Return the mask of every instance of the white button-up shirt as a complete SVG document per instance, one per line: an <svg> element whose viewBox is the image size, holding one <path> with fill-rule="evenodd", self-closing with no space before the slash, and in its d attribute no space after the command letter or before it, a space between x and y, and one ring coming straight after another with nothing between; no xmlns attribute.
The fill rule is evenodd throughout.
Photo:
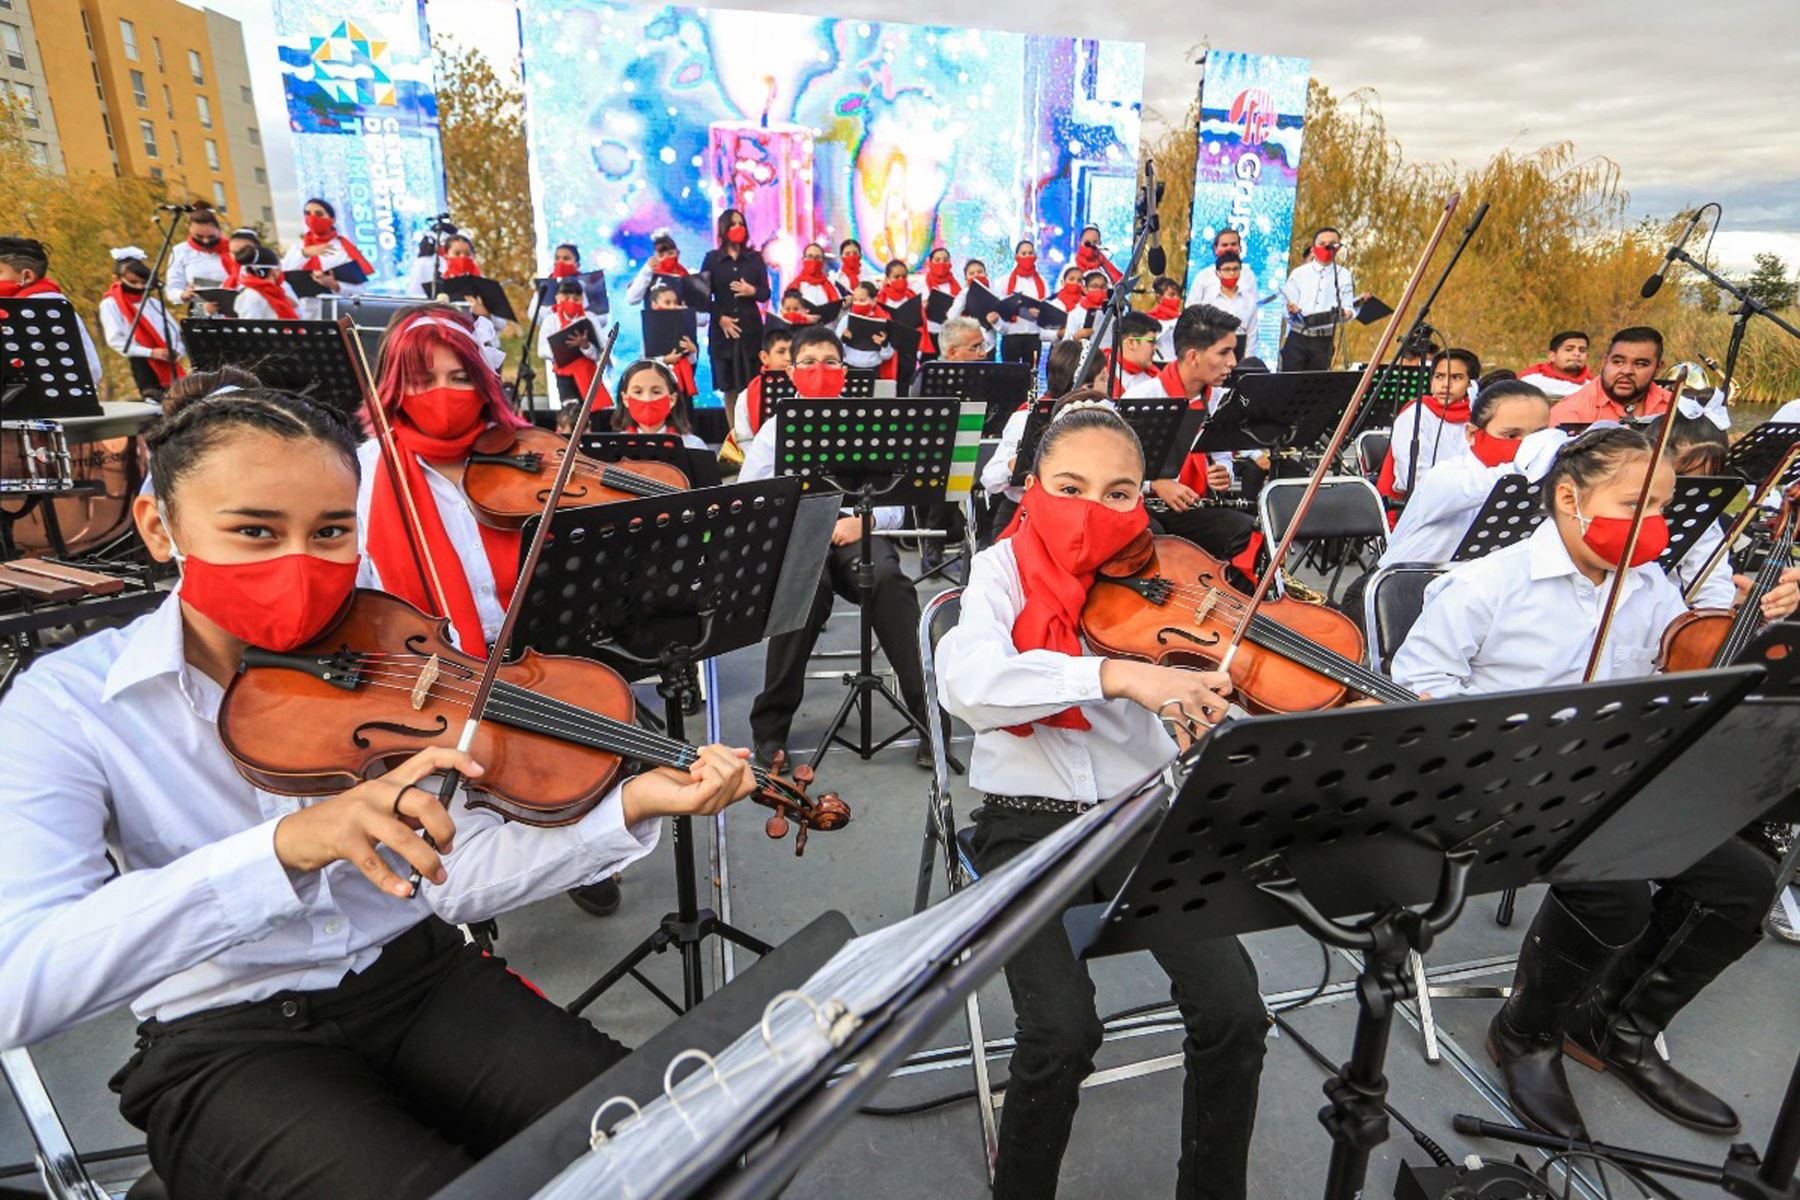
<svg viewBox="0 0 1800 1200"><path fill-rule="evenodd" d="M1219 307L1218 298L1221 294L1215 266L1208 266L1197 273L1184 305L1212 304ZM1238 285L1239 293L1254 298L1259 295L1257 275L1245 264L1242 269Z"/></svg>
<svg viewBox="0 0 1800 1200"><path fill-rule="evenodd" d="M1390 451L1394 464L1394 486L1403 493L1412 491L1416 473L1422 479L1439 464L1474 458L1466 432L1466 424L1446 421L1424 405L1416 401L1402 409L1395 419L1390 436ZM1418 429L1417 468L1415 473L1413 438L1415 423Z"/></svg>
<svg viewBox="0 0 1800 1200"><path fill-rule="evenodd" d="M577 823L552 829L505 823L493 812L458 806L455 850L444 859L448 880L441 888L427 881L410 901L379 892L353 865L339 861L319 872L289 871L274 855L274 828L282 818L315 801L262 792L237 773L215 727L223 690L185 660L181 603L176 596L123 629L103 630L35 662L0 704L0 736L9 769L0 775L0 1040L0 1046L27 1045L128 1001L139 1018L169 1019L290 989L323 990L373 963L382 946L432 913L454 924L481 919L618 871L648 853L659 839L656 821L625 829L617 788ZM385 850L390 867L404 876L411 868Z"/></svg>
<svg viewBox="0 0 1800 1200"><path fill-rule="evenodd" d="M1018 456L1024 431L1030 412L1030 406L1026 406L1008 416L995 451L983 468L979 483L990 496L1003 494L1016 503L1023 497L1024 488L1012 484L1014 459Z"/></svg>
<svg viewBox="0 0 1800 1200"><path fill-rule="evenodd" d="M1447 563L1498 482L1519 469L1510 461L1491 468L1470 454L1434 467L1423 475L1415 492L1409 496L1378 566L1385 567L1400 563Z"/></svg>
<svg viewBox="0 0 1800 1200"><path fill-rule="evenodd" d="M182 293L190 286L197 286L195 276L201 281L218 280L217 286L222 286L227 276L227 270L219 254L211 250L197 250L184 238L172 246L165 270L165 297L169 303L183 303ZM197 318L205 318L203 305L195 304L193 314ZM225 246L225 239L221 239L221 247Z"/></svg>
<svg viewBox="0 0 1800 1200"><path fill-rule="evenodd" d="M1283 287L1284 300L1298 307L1302 316L1328 312L1335 307L1341 310L1353 310L1356 304L1351 270L1341 263L1321 264L1309 254L1305 261L1291 271ZM1291 329L1302 328L1290 312L1287 319Z"/></svg>
<svg viewBox="0 0 1800 1200"><path fill-rule="evenodd" d="M1118 794L1173 759L1178 749L1158 718L1132 701L1106 698L1100 680L1103 657L1073 656L1045 649L1020 652L1013 644L1012 627L1025 602L1010 541L1002 541L974 556L957 626L942 638L936 650L938 696L945 709L971 726L976 734L969 764L969 785L982 792L1092 802ZM1018 738L1005 727L1023 724L1079 704L1092 729L1084 731L1034 724L1031 736Z"/></svg>
<svg viewBox="0 0 1800 1200"><path fill-rule="evenodd" d="M1528 539L1476 560L1460 564L1428 586L1423 611L1393 660L1392 675L1402 685L1437 698L1556 686L1581 682L1613 577L1596 584L1577 570L1554 519L1546 519ZM1630 571L1607 641L1597 679L1637 678L1652 673L1663 632L1686 608L1677 589L1653 563Z"/></svg>
<svg viewBox="0 0 1800 1200"><path fill-rule="evenodd" d="M507 597L500 597L477 520L462 489L430 466L424 459L418 459L429 487L429 499L417 497L418 503L433 503L446 534L453 547L479 614L485 640L491 643L503 624ZM384 590L376 565L366 549L374 485L382 478L380 440L371 437L358 448L361 479L357 495L358 541L362 556L357 583L361 587ZM446 564L438 563L439 571L449 569Z"/></svg>
<svg viewBox="0 0 1800 1200"><path fill-rule="evenodd" d="M133 321L110 295L102 298L98 311L104 341L116 352L128 358L140 357L149 358L153 348L140 342L132 331ZM147 294L139 302L142 313L140 324L148 325L158 337L166 337L167 345L176 357L184 356L185 350L180 328L180 319L167 311L161 299Z"/></svg>

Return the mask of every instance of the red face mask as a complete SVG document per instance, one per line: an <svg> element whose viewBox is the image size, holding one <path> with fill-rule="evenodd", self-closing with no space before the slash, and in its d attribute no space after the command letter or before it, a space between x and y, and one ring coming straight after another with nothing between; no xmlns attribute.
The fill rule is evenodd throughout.
<svg viewBox="0 0 1800 1200"><path fill-rule="evenodd" d="M930 261L927 265L926 275L928 284L934 286L950 282L952 275L952 268L949 262Z"/></svg>
<svg viewBox="0 0 1800 1200"><path fill-rule="evenodd" d="M1235 291L1239 284L1241 276L1236 276L1228 277L1221 274L1218 277L1218 281L1222 289Z"/></svg>
<svg viewBox="0 0 1800 1200"><path fill-rule="evenodd" d="M626 409L633 422L638 428L646 430L658 430L667 422L673 405L673 397L666 395L656 399L637 399L627 396L625 400Z"/></svg>
<svg viewBox="0 0 1800 1200"><path fill-rule="evenodd" d="M1103 302L1106 298L1108 292L1103 288L1091 287L1086 289L1085 294L1087 300L1092 304L1096 305Z"/></svg>
<svg viewBox="0 0 1800 1200"><path fill-rule="evenodd" d="M559 315L568 320L578 319L584 314L585 310L582 300L576 299L558 299L555 305L555 310Z"/></svg>
<svg viewBox="0 0 1800 1200"><path fill-rule="evenodd" d="M849 306L852 313L860 315L868 315L873 313L876 306L874 301L856 301Z"/></svg>
<svg viewBox="0 0 1800 1200"><path fill-rule="evenodd" d="M850 249L843 252L841 256L841 260L846 267L854 267L860 265L862 258L861 253L854 249Z"/></svg>
<svg viewBox="0 0 1800 1200"><path fill-rule="evenodd" d="M476 262L471 256L448 257L444 263L443 274L445 278L453 278L480 274Z"/></svg>
<svg viewBox="0 0 1800 1200"><path fill-rule="evenodd" d="M1475 429L1472 434L1471 451L1478 460L1491 468L1514 461L1520 448L1522 439L1504 438L1488 434L1485 430Z"/></svg>
<svg viewBox="0 0 1800 1200"><path fill-rule="evenodd" d="M674 273L673 269L679 264L679 258L678 254L665 254L658 257L653 268L656 273L667 274Z"/></svg>
<svg viewBox="0 0 1800 1200"><path fill-rule="evenodd" d="M1587 547L1608 564L1616 568L1623 556L1631 525L1630 519L1621 517L1586 517L1582 538ZM1669 544L1669 533L1666 517L1659 514L1645 517L1629 565L1633 567L1641 566L1656 559Z"/></svg>
<svg viewBox="0 0 1800 1200"><path fill-rule="evenodd" d="M733 226L726 231L726 238L727 242L740 245L747 241L747 226Z"/></svg>
<svg viewBox="0 0 1800 1200"><path fill-rule="evenodd" d="M1313 246L1312 251L1315 260L1321 264L1329 264L1335 256L1335 247L1319 246Z"/></svg>
<svg viewBox="0 0 1800 1200"><path fill-rule="evenodd" d="M1041 484L1028 489L1021 504L1022 515L1057 566L1072 576L1089 576L1115 558L1148 527L1149 515L1141 501L1128 510L1118 510L1084 497L1057 495Z"/></svg>
<svg viewBox="0 0 1800 1200"><path fill-rule="evenodd" d="M421 432L432 438L449 439L465 434L482 420L485 400L477 389L464 387L436 387L404 396L400 402L401 413Z"/></svg>
<svg viewBox="0 0 1800 1200"><path fill-rule="evenodd" d="M579 270L578 264L563 261L558 261L553 264L551 278L563 278L577 274Z"/></svg>
<svg viewBox="0 0 1800 1200"><path fill-rule="evenodd" d="M822 283L826 279L823 260L805 259L795 280L813 283Z"/></svg>
<svg viewBox="0 0 1800 1200"><path fill-rule="evenodd" d="M792 368L790 373L798 395L807 398L835 398L841 396L848 375L845 366L816 363Z"/></svg>
<svg viewBox="0 0 1800 1200"><path fill-rule="evenodd" d="M1015 263L1022 272L1034 271L1037 258L1036 253L1023 253L1015 255Z"/></svg>
<svg viewBox="0 0 1800 1200"><path fill-rule="evenodd" d="M337 562L301 552L255 562L216 564L190 556L181 556L182 574L179 591L184 602L236 638L264 649L285 653L305 644L321 634L342 610L356 586L359 561Z"/></svg>
<svg viewBox="0 0 1800 1200"><path fill-rule="evenodd" d="M309 233L322 238L331 236L335 230L335 223L333 218L324 214L316 213L307 213L304 217L305 228Z"/></svg>

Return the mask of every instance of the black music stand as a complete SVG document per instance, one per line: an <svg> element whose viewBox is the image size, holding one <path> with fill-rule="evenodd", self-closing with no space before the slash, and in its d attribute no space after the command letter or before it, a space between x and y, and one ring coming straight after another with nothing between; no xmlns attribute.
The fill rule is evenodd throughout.
<svg viewBox="0 0 1800 1200"><path fill-rule="evenodd" d="M1137 434L1144 453L1148 479L1172 478L1178 475L1206 420L1205 410L1192 407L1186 399L1167 397L1126 397L1113 401L1121 416ZM1031 473L1043 434L1049 424L1056 400L1046 399L1034 402L1021 437L1010 484L1023 487L1026 476Z"/></svg>
<svg viewBox="0 0 1800 1200"><path fill-rule="evenodd" d="M192 367L198 370L213 370L229 365L252 371L265 386L296 393L354 416L364 404L358 371L336 321L265 319L184 319L181 323Z"/></svg>
<svg viewBox="0 0 1800 1200"><path fill-rule="evenodd" d="M1257 373L1239 377L1237 388L1214 405L1206 425L1194 447L1195 452L1247 451L1272 452L1309 447L1324 437L1345 410L1361 378L1358 371L1323 371L1313 372Z"/></svg>
<svg viewBox="0 0 1800 1200"><path fill-rule="evenodd" d="M1543 507L1541 486L1520 474L1509 474L1498 480L1450 559L1456 563L1481 557L1529 537L1547 516ZM1743 489L1742 480L1732 476L1686 476L1677 478L1676 487L1663 512L1669 524L1670 541L1657 562L1667 571L1682 559L1708 525L1713 525Z"/></svg>
<svg viewBox="0 0 1800 1200"><path fill-rule="evenodd" d="M1002 435L1007 419L1032 398L1036 377L1031 367L1024 362L953 362L936 359L922 365L918 394L924 397L952 397L980 401L985 409L982 433L983 438L997 438Z"/></svg>
<svg viewBox="0 0 1800 1200"><path fill-rule="evenodd" d="M508 653L525 650L599 658L633 681L656 675L669 737L685 741L684 717L699 710L698 661L786 632L807 614L835 515L835 503L807 503L796 480L773 479L556 512L545 552L532 578L520 580L524 608ZM707 936L719 935L757 954L768 953L768 944L723 922L712 910L699 907L691 817L672 819L678 910L664 916L654 931L567 1007L577 1013L628 974L678 1014L694 1006L703 994L702 945ZM681 953L684 1000L680 1005L637 970L642 960L673 945ZM540 518L533 516L522 529L522 544L529 546Z"/></svg>
<svg viewBox="0 0 1800 1200"><path fill-rule="evenodd" d="M680 435L672 433L646 434L631 434L620 432L590 432L582 438L581 454L606 463L620 463L628 460L661 462L685 471L693 488L718 486L721 482L717 456L688 446Z"/></svg>
<svg viewBox="0 0 1800 1200"><path fill-rule="evenodd" d="M1537 691L1227 722L1189 752L1186 782L1130 877L1112 901L1071 910L1065 920L1073 944L1090 959L1198 937L1233 935L1296 924L1329 946L1360 952L1359 1012L1351 1058L1324 1087L1331 1102L1319 1115L1334 1142L1325 1194L1329 1200L1361 1196L1370 1152L1387 1138L1384 1065L1394 1008L1416 994L1408 953L1425 951L1456 920L1467 897L1547 880L1585 879L1580 853L1587 840L1644 823L1634 800L1659 773L1725 717L1763 675L1753 666ZM1634 859L1607 864L1637 879L1676 872L1736 830L1729 814L1691 812L1662 826ZM1352 923L1333 918L1374 914Z"/></svg>
<svg viewBox="0 0 1800 1200"><path fill-rule="evenodd" d="M845 745L866 761L910 730L928 741L930 734L922 722L873 670L874 634L870 607L874 583L872 539L876 503L908 505L943 501L953 474L959 474L965 485L971 481L979 434L980 407L972 403L949 398L904 398L872 400L794 398L785 401L776 431L775 470L778 475L798 477L809 490L828 489L854 496L854 512L862 524L856 578L859 613L859 669L842 677L849 690L810 761L815 770L834 743ZM872 725L875 695L883 697L906 724L877 742ZM859 712L860 741L850 742L840 732L854 708Z"/></svg>
<svg viewBox="0 0 1800 1200"><path fill-rule="evenodd" d="M1800 442L1800 423L1767 421L1749 430L1730 447L1725 460L1725 471L1743 476L1754 484L1767 477L1794 443Z"/></svg>
<svg viewBox="0 0 1800 1200"><path fill-rule="evenodd" d="M0 415L11 421L101 416L102 411L86 355L80 322L73 305L66 297L37 296L0 300Z"/></svg>

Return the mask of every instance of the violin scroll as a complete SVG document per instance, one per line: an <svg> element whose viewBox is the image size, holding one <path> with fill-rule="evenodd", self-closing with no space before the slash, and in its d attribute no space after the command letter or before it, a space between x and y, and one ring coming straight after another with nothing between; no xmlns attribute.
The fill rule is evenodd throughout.
<svg viewBox="0 0 1800 1200"><path fill-rule="evenodd" d="M783 751L766 775L766 782L752 797L756 802L775 810L765 823L765 833L772 839L784 839L790 829L790 818L798 823L795 844L797 857L803 855L809 832L813 830L831 831L842 827L850 821L851 809L835 792L825 792L815 798L807 795L814 778L812 767L803 764L797 767L785 778L781 775L786 759Z"/></svg>

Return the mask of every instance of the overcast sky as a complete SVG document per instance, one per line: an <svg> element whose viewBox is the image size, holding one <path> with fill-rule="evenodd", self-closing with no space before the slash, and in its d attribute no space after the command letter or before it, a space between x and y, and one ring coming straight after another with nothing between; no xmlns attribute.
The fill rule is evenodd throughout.
<svg viewBox="0 0 1800 1200"><path fill-rule="evenodd" d="M1428 7L1413 0L1276 0L1213 6L1178 0L1040 0L1001 9L937 0L750 0L719 6L773 10L954 25L973 23L1022 31L1140 41L1146 44L1145 108L1179 120L1198 83L1192 56L1201 46L1311 57L1313 75L1339 94L1366 87L1378 93L1389 127L1410 158L1477 164L1504 148L1527 150L1568 138L1583 155L1606 155L1619 163L1635 212L1667 215L1713 199L1725 205L1725 219L1714 247L1732 268L1745 266L1757 250L1770 249L1800 267L1800 125L1793 110L1800 82L1800 0L1482 0L1445 0ZM512 0L428 0L431 28L500 58L517 56ZM245 23L263 129L280 130L286 123L267 0L205 0ZM284 236L290 233L298 203L285 138L265 138Z"/></svg>

